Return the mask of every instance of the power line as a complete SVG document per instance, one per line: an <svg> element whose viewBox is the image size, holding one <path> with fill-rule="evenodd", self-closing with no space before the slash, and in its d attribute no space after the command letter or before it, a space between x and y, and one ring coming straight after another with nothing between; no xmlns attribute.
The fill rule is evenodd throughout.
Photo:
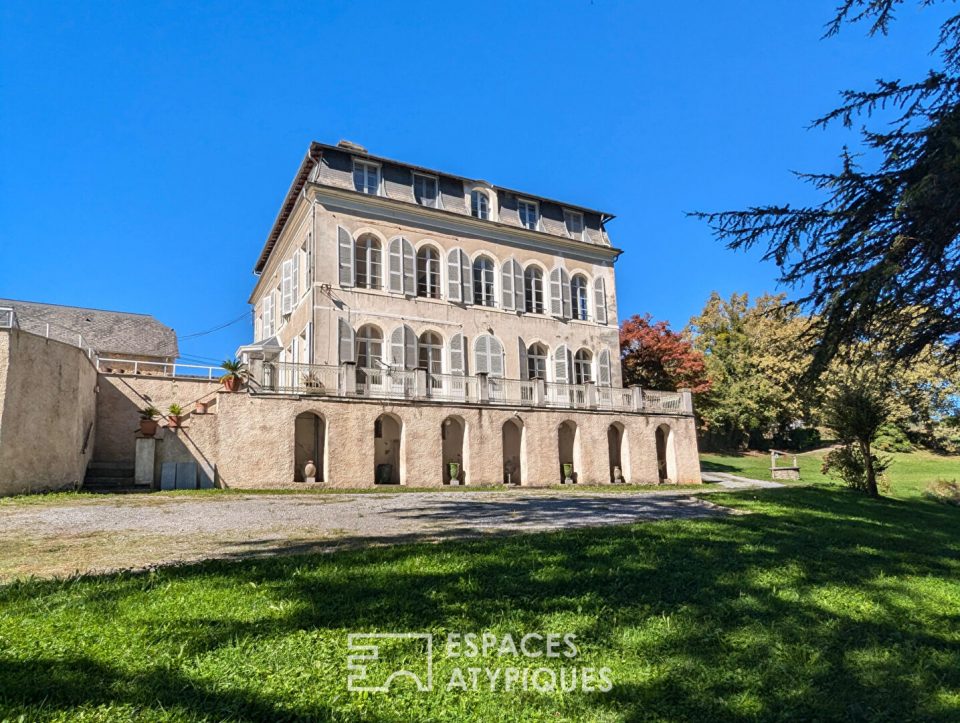
<svg viewBox="0 0 960 723"><path fill-rule="evenodd" d="M250 312L246 310L242 315L228 322L226 322L215 327L204 331L178 336L178 341L194 338L210 334L228 327L241 321L249 318Z"/></svg>

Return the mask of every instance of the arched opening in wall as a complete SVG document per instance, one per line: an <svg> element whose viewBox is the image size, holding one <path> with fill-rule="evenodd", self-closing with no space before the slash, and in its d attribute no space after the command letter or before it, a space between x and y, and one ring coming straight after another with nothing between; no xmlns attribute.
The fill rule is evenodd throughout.
<svg viewBox="0 0 960 723"><path fill-rule="evenodd" d="M294 481L299 482L307 481L306 466L310 461L315 468L314 477L316 482L325 482L326 460L326 427L324 418L320 415L312 412L305 412L298 415L295 420L294 471Z"/></svg>
<svg viewBox="0 0 960 723"><path fill-rule="evenodd" d="M515 417L504 422L502 429L503 475L504 484L522 485L526 478L526 456L524 426L522 420Z"/></svg>
<svg viewBox="0 0 960 723"><path fill-rule="evenodd" d="M442 454L442 478L444 484L466 484L466 471L464 466L466 443L466 424L461 417L455 415L445 418L441 424Z"/></svg>
<svg viewBox="0 0 960 723"><path fill-rule="evenodd" d="M661 483L675 483L677 479L675 447L673 430L666 424L661 424L656 431L656 445L658 472L658 478Z"/></svg>
<svg viewBox="0 0 960 723"><path fill-rule="evenodd" d="M615 422L608 427L608 448L610 480L615 483L630 481L630 462L627 432L623 424L619 422ZM616 477L619 470L619 479Z"/></svg>
<svg viewBox="0 0 960 723"><path fill-rule="evenodd" d="M403 428L402 421L396 416L385 412L377 418L374 424L374 478L375 484L403 484L404 480L402 437Z"/></svg>
<svg viewBox="0 0 960 723"><path fill-rule="evenodd" d="M579 430L575 422L568 420L561 423L558 428L558 441L560 476L561 482L571 481L577 483L581 465L580 452L580 435Z"/></svg>

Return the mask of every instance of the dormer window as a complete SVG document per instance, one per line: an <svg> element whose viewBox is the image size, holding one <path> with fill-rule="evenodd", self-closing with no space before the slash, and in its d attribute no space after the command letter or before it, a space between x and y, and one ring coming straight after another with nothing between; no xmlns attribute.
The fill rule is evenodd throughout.
<svg viewBox="0 0 960 723"><path fill-rule="evenodd" d="M359 192L371 195L379 195L380 181L380 168L376 164L359 161L354 161L354 179L355 189Z"/></svg>
<svg viewBox="0 0 960 723"><path fill-rule="evenodd" d="M474 217L485 220L489 220L489 202L487 194L483 191L474 189L471 193L471 213Z"/></svg>
<svg viewBox="0 0 960 723"><path fill-rule="evenodd" d="M584 222L582 213L574 211L564 210L564 218L567 235L571 238L579 240L583 240Z"/></svg>
<svg viewBox="0 0 960 723"><path fill-rule="evenodd" d="M421 205L436 208L438 207L437 199L438 197L437 178L435 177L418 174L414 174L413 178L414 194L416 202Z"/></svg>
<svg viewBox="0 0 960 723"><path fill-rule="evenodd" d="M528 229L535 230L539 230L539 221L538 204L533 201L520 200L518 203L518 212L521 225Z"/></svg>

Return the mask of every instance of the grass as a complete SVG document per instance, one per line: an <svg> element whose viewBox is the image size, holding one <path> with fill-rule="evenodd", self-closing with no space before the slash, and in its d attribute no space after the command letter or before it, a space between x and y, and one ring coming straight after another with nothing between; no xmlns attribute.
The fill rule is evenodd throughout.
<svg viewBox="0 0 960 723"><path fill-rule="evenodd" d="M960 509L917 499L873 501L838 488L797 488L710 496L752 514L430 545L414 544L315 556L283 557L63 581L27 581L0 587L0 718L32 720L550 720L958 720L960 704ZM437 656L434 692L419 692L404 681L389 693L349 693L346 688L346 634L371 631L490 632L497 634L575 633L579 654L574 660L536 658L534 667L609 667L612 691L558 693L445 690L455 667L527 666L530 660L492 655L466 661ZM384 662L419 669L421 657L388 646Z"/></svg>
<svg viewBox="0 0 960 723"><path fill-rule="evenodd" d="M960 480L960 456L949 456L926 451L916 451L909 453L879 453L892 459L892 463L886 474L890 486L889 495L900 498L920 497L926 486L939 478ZM761 480L770 480L770 458L768 453L749 452L741 454L724 454L704 453L700 455L702 471L725 472ZM827 483L839 484L839 480L823 475L820 471L825 450L820 449L796 455L802 482ZM781 458L780 465L792 464L792 456L785 460Z"/></svg>

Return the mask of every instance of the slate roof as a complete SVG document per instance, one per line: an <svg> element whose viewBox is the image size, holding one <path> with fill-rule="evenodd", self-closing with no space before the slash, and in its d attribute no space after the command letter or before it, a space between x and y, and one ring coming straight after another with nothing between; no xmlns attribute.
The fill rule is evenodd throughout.
<svg viewBox="0 0 960 723"><path fill-rule="evenodd" d="M45 335L49 323L49 337L77 346L79 334L83 336L83 346L93 348L102 356L117 354L175 358L179 355L175 331L150 315L5 299L0 299L0 307L13 307L19 327L23 330L40 335Z"/></svg>

